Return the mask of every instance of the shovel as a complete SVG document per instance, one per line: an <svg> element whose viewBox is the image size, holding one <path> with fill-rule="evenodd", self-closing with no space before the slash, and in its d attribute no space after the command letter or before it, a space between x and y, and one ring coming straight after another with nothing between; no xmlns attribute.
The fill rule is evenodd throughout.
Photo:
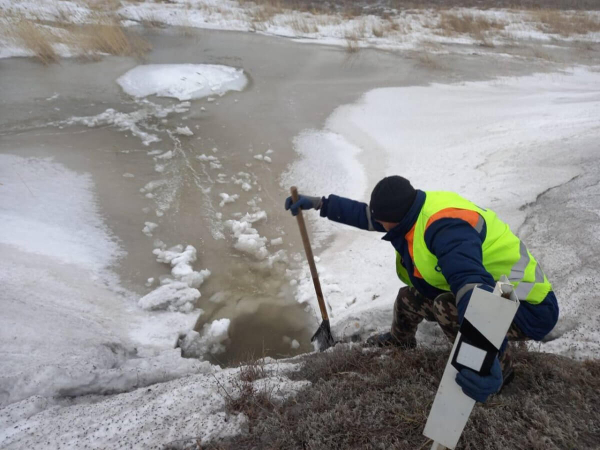
<svg viewBox="0 0 600 450"><path fill-rule="evenodd" d="M311 343L316 341L320 351L323 351L335 344L334 338L331 333L329 320L320 283L306 226L303 217L301 208L296 216L309 266L322 318L323 319L321 324L311 339ZM291 186L291 195L294 204L299 200L297 188Z"/></svg>

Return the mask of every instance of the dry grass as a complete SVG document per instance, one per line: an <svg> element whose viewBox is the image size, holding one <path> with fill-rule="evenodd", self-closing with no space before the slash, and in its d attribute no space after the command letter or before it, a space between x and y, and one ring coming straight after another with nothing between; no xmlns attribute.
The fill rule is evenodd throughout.
<svg viewBox="0 0 600 450"><path fill-rule="evenodd" d="M153 29L160 29L168 27L161 19L162 18L158 17L154 11L148 11L143 14L142 13L137 21L146 28Z"/></svg>
<svg viewBox="0 0 600 450"><path fill-rule="evenodd" d="M464 14L460 14L452 12L442 12L438 23L433 26L438 34L446 36L467 35L478 41L481 46L490 47L494 47L493 43L490 36L504 30L507 24L503 22L486 17L482 15Z"/></svg>
<svg viewBox="0 0 600 450"><path fill-rule="evenodd" d="M107 16L97 17L93 23L82 25L67 24L51 27L32 20L21 18L15 21L9 31L9 36L15 39L25 48L33 52L36 58L44 64L56 63L60 58L56 51L56 45L64 45L74 54L87 59L96 59L102 54L109 54L123 56L140 56L151 48L149 44L138 36L127 34L115 18Z"/></svg>
<svg viewBox="0 0 600 450"><path fill-rule="evenodd" d="M93 11L105 13L106 12L114 12L118 10L121 6L121 0L86 0L87 6Z"/></svg>
<svg viewBox="0 0 600 450"><path fill-rule="evenodd" d="M306 34L318 33L319 29L315 21L311 18L304 18L298 15L294 15L287 23L293 30L299 33Z"/></svg>
<svg viewBox="0 0 600 450"><path fill-rule="evenodd" d="M426 21L423 25L440 35L447 36L469 35L483 46L493 47L492 37L500 34L509 24L490 15L455 12L452 7L501 8L512 8L530 15L534 25L544 32L569 36L574 34L600 31L600 19L597 15L587 12L575 12L571 10L586 7L593 9L600 9L600 1L596 0L596 8L585 0L550 0L540 5L528 0L511 1L507 0L425 0L409 2L397 0L365 0L361 1L339 0L331 2L318 2L311 0L238 0L250 10L252 29L264 30L276 14L300 12L313 14L304 17L296 13L288 23L294 31L304 34L316 33L320 26L334 25L349 20L365 22L367 15L376 15L380 18L370 21L369 28L372 36L379 38L408 33L412 31L400 22L391 11L407 10L410 6L413 12L418 13L418 8L431 8L439 10L439 18ZM358 48L357 42L364 38L364 31L356 39L351 31L346 38L348 49L354 53ZM562 11L567 8L572 11Z"/></svg>
<svg viewBox="0 0 600 450"><path fill-rule="evenodd" d="M531 14L533 21L537 23L538 29L546 33L558 34L564 37L567 37L576 34L585 34L589 32L600 32L600 16L590 14L585 12L577 13L567 13L555 10L544 10L540 11L533 11Z"/></svg>
<svg viewBox="0 0 600 450"><path fill-rule="evenodd" d="M380 19L382 20L371 22L370 26L372 35L377 38L388 37L392 35L407 34L412 30L411 24L407 22L398 21L397 19L390 17L391 18Z"/></svg>
<svg viewBox="0 0 600 450"><path fill-rule="evenodd" d="M243 382L248 382L250 383L268 376L266 365L264 361L264 356L259 359L255 358L253 354L251 354L245 359L247 360L239 364L240 372L239 379Z"/></svg>
<svg viewBox="0 0 600 450"><path fill-rule="evenodd" d="M264 361L264 356L258 360L253 354L249 354L243 363L239 363L239 376L232 380L233 392L222 391L225 398L227 411L231 413L243 413L252 421L257 419L262 414L272 411L275 406L273 399L273 391L268 389L257 390L253 383L260 379L266 378L269 374Z"/></svg>
<svg viewBox="0 0 600 450"><path fill-rule="evenodd" d="M313 19L318 26L334 26L341 25L344 21L342 18L336 15L330 15L324 14L326 15L313 15Z"/></svg>
<svg viewBox="0 0 600 450"><path fill-rule="evenodd" d="M345 36L346 44L346 51L349 53L355 53L359 51L360 49L360 40L361 38L356 31L348 31L350 32L346 32Z"/></svg>
<svg viewBox="0 0 600 450"><path fill-rule="evenodd" d="M446 362L447 352L420 349L407 351L383 350L363 352L361 348L338 347L331 352L306 356L303 368L287 375L296 379L308 379L313 385L301 391L295 397L282 404L275 405L265 395L248 389L237 401L228 403L230 413L246 413L250 419L248 434L202 447L216 449L375 449L388 448L414 450L432 445L421 434ZM551 354L529 353L521 350L515 353L516 379L502 394L493 397L484 405L476 406L457 449L596 449L600 438L600 361L578 362Z"/></svg>
<svg viewBox="0 0 600 450"><path fill-rule="evenodd" d="M464 14L458 14L450 12L442 12L440 15L440 20L437 28L445 35L467 34L477 36L488 31L502 31L506 26L506 24L502 22L490 19L482 15Z"/></svg>
<svg viewBox="0 0 600 450"><path fill-rule="evenodd" d="M346 47L345 47L347 52L352 54L353 53L357 53L360 49L360 45L358 39L351 37L346 37Z"/></svg>
<svg viewBox="0 0 600 450"><path fill-rule="evenodd" d="M70 44L75 47L79 46L81 53L88 56L103 53L122 56L140 56L151 48L149 44L138 36L132 35L127 35L122 27L116 21L106 20L102 20L90 25L80 26L73 29L72 35L74 39Z"/></svg>
<svg viewBox="0 0 600 450"><path fill-rule="evenodd" d="M443 47L438 43L430 41L427 41L422 43L420 50L416 51L415 56L421 66L429 70L442 70L446 68L440 61L438 57L437 53L441 51Z"/></svg>
<svg viewBox="0 0 600 450"><path fill-rule="evenodd" d="M52 44L56 42L56 36L45 27L34 23L33 21L22 19L15 23L9 32L21 45L35 54L36 58L46 65L58 61L59 57Z"/></svg>
<svg viewBox="0 0 600 450"><path fill-rule="evenodd" d="M251 30L258 31L264 31L267 27L267 25L271 23L274 16L283 12L282 8L274 1L270 3L260 4L252 7L249 11L249 19L248 19Z"/></svg>
<svg viewBox="0 0 600 450"><path fill-rule="evenodd" d="M551 52L553 51L544 47L540 45L533 45L531 46L525 47L525 54L526 56L554 63L558 63L562 62L560 58L555 54Z"/></svg>
<svg viewBox="0 0 600 450"><path fill-rule="evenodd" d="M322 13L340 13L349 18L356 17L362 14L373 14L383 16L389 13L389 9L404 10L408 9L439 8L444 9L457 7L476 8L480 9L493 8L538 9L543 10L548 9L571 10L600 10L600 2L596 0L361 0L335 0L331 1L313 0L237 0L241 4L250 4L276 6L276 7L299 11Z"/></svg>
<svg viewBox="0 0 600 450"><path fill-rule="evenodd" d="M266 23L271 21L274 16L283 12L283 10L279 6L267 4L269 5L262 5L256 8L252 12L253 20Z"/></svg>
<svg viewBox="0 0 600 450"><path fill-rule="evenodd" d="M431 70L438 70L442 68L442 67L438 62L435 57L435 56L430 53L426 52L420 52L417 54L417 58L421 66Z"/></svg>

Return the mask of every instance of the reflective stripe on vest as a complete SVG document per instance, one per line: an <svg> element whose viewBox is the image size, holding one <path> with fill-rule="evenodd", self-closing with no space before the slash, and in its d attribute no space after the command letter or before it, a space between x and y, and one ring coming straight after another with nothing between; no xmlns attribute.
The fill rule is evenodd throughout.
<svg viewBox="0 0 600 450"><path fill-rule="evenodd" d="M454 193L448 192L426 192L425 202L414 226L405 237L407 241L415 270L412 276L424 279L427 283L441 290L450 291L450 286L438 267L438 259L425 245L425 233L428 227L437 220L448 218L458 218L469 223L480 233L485 222L487 232L482 246L483 264L486 270L498 281L502 275L506 275L515 287L518 298L533 304L540 303L552 288L538 263L525 246L511 231L508 225L501 221L493 211L483 209ZM407 284L405 280L409 276L401 263L400 255L397 255L396 267L399 278Z"/></svg>

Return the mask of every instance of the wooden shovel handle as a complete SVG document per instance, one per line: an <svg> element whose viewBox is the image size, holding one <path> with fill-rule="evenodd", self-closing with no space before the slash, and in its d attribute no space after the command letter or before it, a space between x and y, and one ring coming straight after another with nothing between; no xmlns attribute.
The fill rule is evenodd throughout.
<svg viewBox="0 0 600 450"><path fill-rule="evenodd" d="M310 269L315 290L323 320L328 320L328 316L327 312L316 266L306 226L303 217L301 208L299 210L297 216L296 216L306 255ZM295 203L299 200L298 189L294 186L290 188L293 203Z"/></svg>

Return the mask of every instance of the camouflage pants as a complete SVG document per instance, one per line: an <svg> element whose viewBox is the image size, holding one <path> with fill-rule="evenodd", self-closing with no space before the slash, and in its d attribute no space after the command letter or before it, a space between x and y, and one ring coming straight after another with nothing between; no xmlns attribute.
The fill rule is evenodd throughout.
<svg viewBox="0 0 600 450"><path fill-rule="evenodd" d="M421 295L415 288L406 286L400 289L394 305L394 316L391 330L391 334L399 341L403 343L414 342L417 328L423 319L438 323L440 327L451 343L453 343L459 330L458 313L454 295L450 293L443 294L432 300ZM513 322L507 334L509 341L524 341L529 339ZM511 358L508 346L500 361L503 368L511 366Z"/></svg>

